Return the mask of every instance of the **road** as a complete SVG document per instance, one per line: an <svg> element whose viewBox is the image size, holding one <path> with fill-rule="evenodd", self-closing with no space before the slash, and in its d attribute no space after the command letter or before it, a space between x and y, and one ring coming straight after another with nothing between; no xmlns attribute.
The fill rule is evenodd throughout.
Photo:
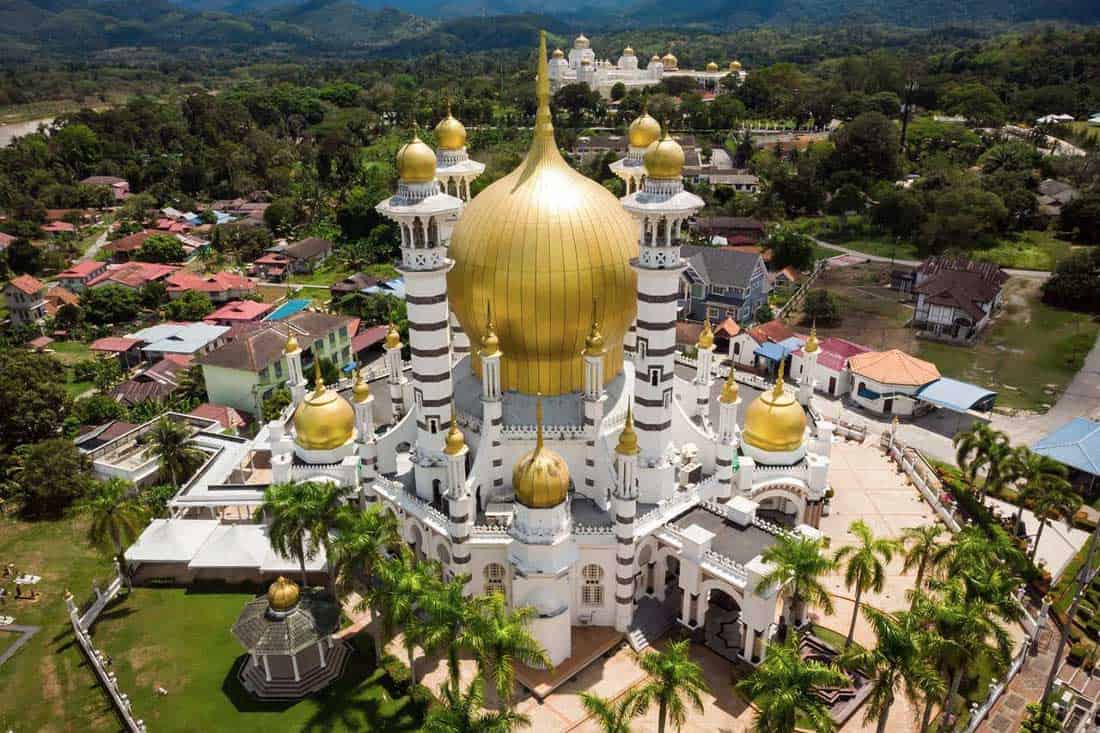
<svg viewBox="0 0 1100 733"><path fill-rule="evenodd" d="M112 229L112 224L108 224L105 230L85 252L78 260L81 262L94 260L103 246L107 243L109 235Z"/></svg>
<svg viewBox="0 0 1100 733"><path fill-rule="evenodd" d="M872 262L881 262L910 267L919 267L923 261L917 260L900 259L870 254L824 241L815 237L811 236L812 240L821 247L833 250L841 253L859 257ZM1050 271L1029 270L1010 268L1004 268L1004 272L1011 276L1041 280L1046 280L1051 275Z"/></svg>

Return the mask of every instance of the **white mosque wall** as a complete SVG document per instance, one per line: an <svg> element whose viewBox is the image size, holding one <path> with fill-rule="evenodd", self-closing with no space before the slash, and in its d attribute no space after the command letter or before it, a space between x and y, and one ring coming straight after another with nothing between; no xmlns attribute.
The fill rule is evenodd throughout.
<svg viewBox="0 0 1100 733"><path fill-rule="evenodd" d="M416 438L417 430L415 410L411 410L403 416L399 422L377 439L378 453L378 472L384 474L395 474L397 470L397 446L404 444L412 445Z"/></svg>

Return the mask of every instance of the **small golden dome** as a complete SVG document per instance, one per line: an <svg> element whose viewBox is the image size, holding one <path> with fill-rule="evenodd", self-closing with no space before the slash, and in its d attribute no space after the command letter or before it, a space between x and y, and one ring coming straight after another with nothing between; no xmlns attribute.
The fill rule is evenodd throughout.
<svg viewBox="0 0 1100 733"><path fill-rule="evenodd" d="M746 409L743 436L746 443L763 451L782 452L795 450L803 443L807 420L804 410L798 403L794 396L784 390L782 363L774 389L762 394Z"/></svg>
<svg viewBox="0 0 1100 733"><path fill-rule="evenodd" d="M597 357L606 354L606 347L605 340L601 332L597 315L597 303L595 299L593 301L593 311L591 327L585 341L585 348L583 352L585 356Z"/></svg>
<svg viewBox="0 0 1100 733"><path fill-rule="evenodd" d="M678 62L677 57L670 52L661 58L661 62L666 69L676 69Z"/></svg>
<svg viewBox="0 0 1100 733"><path fill-rule="evenodd" d="M295 334L293 330L289 330L288 336L284 350L284 354L291 354L301 350Z"/></svg>
<svg viewBox="0 0 1100 733"><path fill-rule="evenodd" d="M697 349L702 350L712 349L714 346L714 337L709 318L705 321L703 330L700 333L697 343Z"/></svg>
<svg viewBox="0 0 1100 733"><path fill-rule="evenodd" d="M384 346L387 350L397 348L401 348L402 344L399 332L394 323L391 322L384 340Z"/></svg>
<svg viewBox="0 0 1100 733"><path fill-rule="evenodd" d="M732 366L723 387L719 400L722 404L731 404L737 401L739 394L739 388L735 379L735 371Z"/></svg>
<svg viewBox="0 0 1100 733"><path fill-rule="evenodd" d="M357 403L361 403L367 401L371 396L369 386L367 382L363 380L361 372L357 368L356 373L356 380L353 386L353 400Z"/></svg>
<svg viewBox="0 0 1100 733"><path fill-rule="evenodd" d="M565 54L560 48L556 48L552 54L552 58L556 59L560 59L564 58Z"/></svg>
<svg viewBox="0 0 1100 733"><path fill-rule="evenodd" d="M355 427L355 417L353 407L336 392L325 387L320 375L319 361L315 361L316 385L314 391L307 395L295 410L293 420L297 444L308 450L329 450L342 446L354 437Z"/></svg>
<svg viewBox="0 0 1100 733"><path fill-rule="evenodd" d="M650 59L650 63L655 63L653 62L660 63L661 59L658 55L654 54Z"/></svg>
<svg viewBox="0 0 1100 733"><path fill-rule="evenodd" d="M300 590L298 584L280 575L269 587L267 595L269 606L273 611L282 612L291 610L298 604L300 597Z"/></svg>
<svg viewBox="0 0 1100 733"><path fill-rule="evenodd" d="M536 445L534 449L523 456L513 469L512 483L516 500L528 508L548 508L557 506L567 499L570 482L570 475L567 463L558 453L544 446L543 439L541 394L536 401Z"/></svg>
<svg viewBox="0 0 1100 733"><path fill-rule="evenodd" d="M460 150L466 146L467 133L464 125L451 114L450 105L448 104L447 116L442 119L436 126L434 130L440 149L445 150Z"/></svg>
<svg viewBox="0 0 1100 733"><path fill-rule="evenodd" d="M591 65L591 61L589 59L585 58L580 61L582 66L589 66Z"/></svg>
<svg viewBox="0 0 1100 733"><path fill-rule="evenodd" d="M396 162L399 179L405 183L427 183L435 180L436 170L436 155L429 146L420 139L418 135L414 135L413 140L401 147L396 155Z"/></svg>
<svg viewBox="0 0 1100 733"><path fill-rule="evenodd" d="M811 328L811 333L803 348L804 353L813 353L819 350L819 344L816 333L816 324Z"/></svg>
<svg viewBox="0 0 1100 733"><path fill-rule="evenodd" d="M642 115L635 119L628 128L628 141L630 146L636 148L646 148L661 138L661 124L644 109Z"/></svg>
<svg viewBox="0 0 1100 733"><path fill-rule="evenodd" d="M638 437L634 429L634 423L632 415L632 410L629 406L624 427L620 434L616 448L618 454L626 456L639 454L640 449L638 443Z"/></svg>
<svg viewBox="0 0 1100 733"><path fill-rule="evenodd" d="M632 47L628 46L623 50L623 55L626 56L633 56L635 55L635 51Z"/></svg>
<svg viewBox="0 0 1100 733"><path fill-rule="evenodd" d="M729 71L739 71L742 69L742 65L739 61L735 60L730 62L729 67Z"/></svg>
<svg viewBox="0 0 1100 733"><path fill-rule="evenodd" d="M718 64L714 62L709 62L706 66L706 72L718 72L719 68Z"/></svg>
<svg viewBox="0 0 1100 733"><path fill-rule="evenodd" d="M445 442L444 453L448 455L457 455L466 447L464 436L461 430L458 428L455 414L452 406L452 416L450 428L445 438Z"/></svg>
<svg viewBox="0 0 1100 733"><path fill-rule="evenodd" d="M685 160L684 152L679 143L672 139L666 130L663 138L650 146L644 156L643 160L647 175L652 179L665 180L678 179L681 175Z"/></svg>
<svg viewBox="0 0 1100 733"><path fill-rule="evenodd" d="M493 357L500 354L500 344L499 339L495 331L495 325L492 318L491 301L487 301L487 318L484 336L481 341L481 348L479 355L483 358Z"/></svg>

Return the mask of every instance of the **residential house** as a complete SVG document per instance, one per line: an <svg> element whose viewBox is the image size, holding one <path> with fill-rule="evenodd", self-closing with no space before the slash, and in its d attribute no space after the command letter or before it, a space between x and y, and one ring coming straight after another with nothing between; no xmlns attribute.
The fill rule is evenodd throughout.
<svg viewBox="0 0 1100 733"><path fill-rule="evenodd" d="M169 275L166 280L169 297L175 300L188 291L194 291L206 293L214 304L219 304L240 299L255 292L255 283L246 276L224 271L209 275L199 275L181 270Z"/></svg>
<svg viewBox="0 0 1100 733"><path fill-rule="evenodd" d="M139 424L116 420L112 420L101 425L90 427L79 434L74 440L76 447L83 453L88 453L108 443L137 428Z"/></svg>
<svg viewBox="0 0 1100 733"><path fill-rule="evenodd" d="M259 321L271 311L273 305L250 300L235 300L226 303L205 318L205 322L226 326L232 326L239 323Z"/></svg>
<svg viewBox="0 0 1100 733"><path fill-rule="evenodd" d="M235 219L247 219L262 222L264 213L268 207L268 203L256 200L256 195L248 199L242 198L215 201L209 205L208 210L214 210Z"/></svg>
<svg viewBox="0 0 1100 733"><path fill-rule="evenodd" d="M92 289L109 285L114 285L137 291L148 282L165 280L173 273L180 269L176 266L156 263L128 262L129 263L108 266L105 272L93 278L86 283L87 288Z"/></svg>
<svg viewBox="0 0 1100 733"><path fill-rule="evenodd" d="M811 378L815 380L815 388L828 395L835 396L847 394L850 390L850 379L849 360L854 356L870 351L869 348L841 338L833 337L825 337L819 340L819 350L816 369L812 375L806 372L806 363L804 357L804 350L800 348L791 354L790 379L801 383L803 379Z"/></svg>
<svg viewBox="0 0 1100 733"><path fill-rule="evenodd" d="M904 293L911 293L916 282L917 276L917 272L915 268L903 267L897 267L891 271L891 288Z"/></svg>
<svg viewBox="0 0 1100 733"><path fill-rule="evenodd" d="M107 263L92 260L75 263L57 275L57 282L68 290L74 293L80 293L87 289L87 283L107 271Z"/></svg>
<svg viewBox="0 0 1100 733"><path fill-rule="evenodd" d="M681 274L681 315L689 320L720 322L729 317L739 322L750 322L758 308L767 302L768 290L767 269L760 254L703 246L683 245L680 253L688 265Z"/></svg>
<svg viewBox="0 0 1100 733"><path fill-rule="evenodd" d="M1100 474L1100 423L1083 417L1076 417L1045 435L1030 447L1032 452L1049 457L1067 467L1071 482L1086 491L1090 491L1095 487L1097 479Z"/></svg>
<svg viewBox="0 0 1100 733"><path fill-rule="evenodd" d="M270 281L279 282L285 280L289 273L290 265L290 258L281 251L277 250L268 250L265 254L253 261L249 271L251 275Z"/></svg>
<svg viewBox="0 0 1100 733"><path fill-rule="evenodd" d="M80 185L89 186L105 186L111 189L113 195L117 202L126 198L130 192L130 188L129 183L125 179L113 176L91 176L79 181Z"/></svg>
<svg viewBox="0 0 1100 733"><path fill-rule="evenodd" d="M5 302L9 316L13 325L20 325L39 321L47 315L46 301L47 285L31 275L20 275L10 280L4 287Z"/></svg>
<svg viewBox="0 0 1100 733"><path fill-rule="evenodd" d="M760 189L760 179L755 175L740 169L713 168L708 166L684 166L683 175L685 179L695 182L705 182L714 187L723 187L732 188L735 192L756 195Z"/></svg>
<svg viewBox="0 0 1100 733"><path fill-rule="evenodd" d="M0 231L0 252L5 252L9 246L16 241L17 237Z"/></svg>
<svg viewBox="0 0 1100 733"><path fill-rule="evenodd" d="M367 288L377 285L382 282L383 279L360 272L352 275L338 282L334 283L330 286L330 295L333 300L339 300L349 295L361 292Z"/></svg>
<svg viewBox="0 0 1100 733"><path fill-rule="evenodd" d="M187 414L191 416L216 422L222 430L236 432L248 424L238 411L231 407L207 402L199 405Z"/></svg>
<svg viewBox="0 0 1100 733"><path fill-rule="evenodd" d="M1049 178L1040 182L1035 194L1040 214L1053 218L1059 216L1063 206L1079 196L1079 190L1067 183Z"/></svg>
<svg viewBox="0 0 1100 733"><path fill-rule="evenodd" d="M381 358L384 352L381 346L388 331L388 325L383 324L366 328L354 334L352 338L352 350L354 361L358 364L369 364Z"/></svg>
<svg viewBox="0 0 1100 733"><path fill-rule="evenodd" d="M717 236L724 238L727 245L755 245L765 238L765 227L763 222L757 219L749 217L740 217L721 216L717 217L698 217L691 228L700 235L709 238Z"/></svg>
<svg viewBox="0 0 1100 733"><path fill-rule="evenodd" d="M129 338L138 339L144 344L141 350L145 360L155 361L170 355L197 357L214 350L226 343L229 327L202 322L191 323L162 323L129 334Z"/></svg>
<svg viewBox="0 0 1100 733"><path fill-rule="evenodd" d="M317 356L328 358L342 368L352 363L352 336L349 330L351 318L304 310L277 321L266 320L197 360L202 365L209 401L255 415L261 414L263 401L272 395L288 379L288 367L285 355L285 348L289 333L293 332L304 353L304 365L307 370Z"/></svg>
<svg viewBox="0 0 1100 733"><path fill-rule="evenodd" d="M52 316L56 315L58 309L65 305L71 305L78 306L80 302L79 296L60 285L55 283L49 283L45 297L46 303L46 311L47 315Z"/></svg>
<svg viewBox="0 0 1100 733"><path fill-rule="evenodd" d="M942 256L930 258L918 268L913 291L917 296L912 326L924 334L959 341L966 341L975 337L987 324L989 319L1001 303L1003 285L1009 277L994 263L972 261L967 259Z"/></svg>
<svg viewBox="0 0 1100 733"><path fill-rule="evenodd" d="M776 319L749 329L741 329L729 339L728 355L735 365L756 369L762 368L757 352L760 347L769 343L777 344L790 343L790 339L797 338L795 333L785 324ZM793 347L787 355L795 350Z"/></svg>
<svg viewBox="0 0 1100 733"><path fill-rule="evenodd" d="M107 243L102 247L102 251L108 253L112 262L120 263L130 261L141 248L147 238L159 233L152 230L142 230L128 235Z"/></svg>
<svg viewBox="0 0 1100 733"><path fill-rule="evenodd" d="M43 335L30 340L26 343L26 347L37 353L45 353L49 346L54 343L54 339L48 336Z"/></svg>
<svg viewBox="0 0 1100 733"><path fill-rule="evenodd" d="M312 272L316 266L331 255L333 250L333 243L328 240L316 237L310 237L286 245L282 248L282 252L289 260L290 273L295 274Z"/></svg>
<svg viewBox="0 0 1100 733"><path fill-rule="evenodd" d="M76 226L72 223L64 221L49 221L38 228L44 234L51 237L55 237L63 235L75 234L77 230Z"/></svg>
<svg viewBox="0 0 1100 733"><path fill-rule="evenodd" d="M117 337L111 336L98 339L90 343L90 350L98 356L105 358L117 358L124 369L129 369L141 362L141 347L143 343L140 339L124 337Z"/></svg>
<svg viewBox="0 0 1100 733"><path fill-rule="evenodd" d="M920 400L918 394L923 387L940 379L940 374L935 364L912 356L898 349L882 352L869 351L853 355L848 360L850 375L848 397L859 406L879 414L909 416L915 412Z"/></svg>
<svg viewBox="0 0 1100 733"><path fill-rule="evenodd" d="M152 400L164 400L178 390L185 374L193 362L193 357L181 354L166 354L164 358L149 366L133 377L112 388L109 393L115 400L130 407Z"/></svg>

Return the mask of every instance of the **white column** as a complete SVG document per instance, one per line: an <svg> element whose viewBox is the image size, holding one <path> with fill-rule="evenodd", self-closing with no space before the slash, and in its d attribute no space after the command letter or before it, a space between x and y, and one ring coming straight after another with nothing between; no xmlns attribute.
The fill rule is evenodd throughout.
<svg viewBox="0 0 1100 733"><path fill-rule="evenodd" d="M406 412L406 407L404 399L404 390L407 380L404 374L401 352L403 346L395 328L391 325L391 332L387 337L385 345L385 361L388 371L387 382L389 386L394 423L398 422Z"/></svg>
<svg viewBox="0 0 1100 733"><path fill-rule="evenodd" d="M709 415L710 393L712 382L711 372L714 348L713 342L708 346L698 346L697 353L696 375L693 383L695 387L696 395L694 413L705 424L709 424ZM708 322L707 331L711 329Z"/></svg>
<svg viewBox="0 0 1100 733"><path fill-rule="evenodd" d="M295 681L300 681L300 675L298 663L296 655L291 655L291 659L294 677Z"/></svg>
<svg viewBox="0 0 1100 733"><path fill-rule="evenodd" d="M263 663L266 681L271 682L272 678L268 659L266 654L261 656Z"/></svg>
<svg viewBox="0 0 1100 733"><path fill-rule="evenodd" d="M320 661L320 667L324 669L327 665L324 649L324 644L323 640L319 639L317 644L317 648L319 653Z"/></svg>

